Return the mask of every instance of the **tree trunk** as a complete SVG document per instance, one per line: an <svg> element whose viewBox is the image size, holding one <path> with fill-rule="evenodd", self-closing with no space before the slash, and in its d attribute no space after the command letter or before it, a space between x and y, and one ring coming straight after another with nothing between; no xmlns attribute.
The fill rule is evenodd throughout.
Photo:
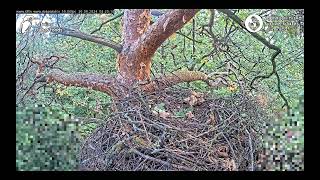
<svg viewBox="0 0 320 180"><path fill-rule="evenodd" d="M66 73L58 69L53 70L45 77L39 79L39 81L45 81L49 82L53 81L64 84L68 86L75 86L91 88L108 94L115 99L121 99L129 94L129 90L136 84L144 91L154 91L158 89L163 89L169 86L182 82L188 82L198 80L207 81L207 76L199 72L177 72L175 77L160 77L156 79L162 85L159 85L150 79L152 58L156 51L167 38L180 29L199 11L195 9L184 9L172 10L160 16L157 21L150 25L151 15L150 10L144 9L137 9L135 10L125 10L122 22L122 43L121 45L101 37L84 33L79 31L66 28L62 28L63 31L57 33L64 35L75 37L85 40L105 45L112 48L118 52L117 61L117 69L118 73L116 77L111 77L107 75L103 75L90 73Z"/></svg>
<svg viewBox="0 0 320 180"><path fill-rule="evenodd" d="M119 54L117 58L117 66L118 74L117 79L120 84L125 85L125 87L132 86L135 82L139 81L150 80L151 59L150 55L146 53L146 48L141 45L138 40L142 34L146 32L150 24L150 20L151 18L150 14L150 10L125 10L123 20L123 31L122 35L123 39L123 49Z"/></svg>
<svg viewBox="0 0 320 180"><path fill-rule="evenodd" d="M151 15L150 14L150 10L125 10L123 20L123 49L119 54L117 60L117 66L118 72L117 81L124 87L130 87L136 82L149 82L150 80L152 57L160 45L170 36L182 27L196 14L197 10L174 10L159 17L158 21L150 26Z"/></svg>

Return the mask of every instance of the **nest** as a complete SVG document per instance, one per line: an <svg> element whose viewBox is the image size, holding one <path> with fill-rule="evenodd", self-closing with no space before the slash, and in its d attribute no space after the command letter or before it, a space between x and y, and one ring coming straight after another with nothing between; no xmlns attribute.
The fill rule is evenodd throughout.
<svg viewBox="0 0 320 180"><path fill-rule="evenodd" d="M80 170L122 170L137 171L146 170L150 171L159 170L190 171L204 170L219 171L256 170L258 166L258 154L261 149L262 135L266 118L264 113L250 96L238 93L228 97L214 97L189 90L171 89L148 95L136 94L122 101L116 102L117 111L111 114L104 123L97 128L83 143L79 154ZM162 109L157 106L163 105Z"/></svg>

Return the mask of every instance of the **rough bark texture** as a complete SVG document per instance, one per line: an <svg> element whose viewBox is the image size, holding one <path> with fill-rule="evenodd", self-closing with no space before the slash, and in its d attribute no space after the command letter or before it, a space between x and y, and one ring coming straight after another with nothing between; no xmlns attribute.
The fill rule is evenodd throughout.
<svg viewBox="0 0 320 180"><path fill-rule="evenodd" d="M159 17L158 21L150 26L150 10L126 10L124 14L123 25L123 48L121 53L119 54L117 62L119 75L118 79L121 83L126 84L129 86L138 81L146 81L150 80L150 74L152 57L157 49L163 42L175 32L181 28L196 14L197 10L173 10Z"/></svg>
<svg viewBox="0 0 320 180"><path fill-rule="evenodd" d="M122 33L123 41L123 48L119 55L118 54L117 63L118 75L117 79L121 84L125 84L131 86L135 81L147 79L150 75L151 61L151 57L144 54L145 49L139 47L140 45L136 43L142 34L146 32L150 24L150 10L125 10L124 14L123 23L123 35Z"/></svg>
<svg viewBox="0 0 320 180"><path fill-rule="evenodd" d="M203 72L195 71L182 70L180 71L174 72L173 74L168 76L162 77L157 78L150 83L145 85L142 85L142 89L147 92L153 92L153 91L165 89L166 87L170 87L174 85L178 84L182 82L190 82L199 80L208 83L209 86L208 76L204 73Z"/></svg>
<svg viewBox="0 0 320 180"><path fill-rule="evenodd" d="M104 92L114 97L118 96L116 91L114 87L116 86L116 84L113 78L105 75L89 73L75 73L69 74L64 72L60 70L52 70L47 76L47 82L57 82L63 84L67 86L73 86L91 88L91 89L99 91Z"/></svg>
<svg viewBox="0 0 320 180"><path fill-rule="evenodd" d="M152 91L174 85L181 82L188 82L196 80L207 80L207 76L203 73L187 72L179 72L173 76L162 77L151 81L150 77L152 58L159 46L169 37L184 26L199 10L192 9L184 10L186 9L171 10L159 17L157 21L151 25L150 24L151 17L150 10L144 9L137 9L133 10L125 10L122 21L122 45L119 45L109 40L93 35L86 34L78 31L65 28L62 28L62 32L57 32L62 35L70 36L97 43L110 47L118 52L117 61L118 76L114 78L103 75L83 73L76 73L68 74L58 70L53 70L45 77L48 82L55 81L70 86L75 86L91 88L108 94L114 97L123 97L128 94L129 89L137 82L150 82L148 85L142 85L139 83L145 91ZM159 86L159 82L163 84Z"/></svg>

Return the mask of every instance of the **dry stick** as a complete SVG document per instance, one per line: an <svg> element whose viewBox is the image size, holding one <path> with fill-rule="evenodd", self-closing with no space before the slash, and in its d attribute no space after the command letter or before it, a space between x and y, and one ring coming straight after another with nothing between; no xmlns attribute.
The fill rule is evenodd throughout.
<svg viewBox="0 0 320 180"><path fill-rule="evenodd" d="M234 150L231 144L222 131L222 135L227 142L229 146L234 157L235 158L238 160L238 159L235 154Z"/></svg>
<svg viewBox="0 0 320 180"><path fill-rule="evenodd" d="M272 68L273 66L272 72L266 75L261 75L257 76L251 81L250 86L253 90L254 89L253 84L255 80L260 79L264 79L268 78L274 74L277 76L278 86L278 92L285 103L284 106L287 106L288 111L287 111L289 115L289 111L290 107L287 100L281 91L280 83L280 79L278 75L277 75L275 58L281 53L281 49L278 47L272 44L271 44L264 38L257 33L248 31L244 24L244 22L237 16L231 11L227 9L219 9L217 10L225 14L239 25L244 29L246 30L255 38L269 48L275 50L275 51L270 60L272 63Z"/></svg>
<svg viewBox="0 0 320 180"><path fill-rule="evenodd" d="M202 60L207 57L212 56L213 56L214 52L216 52L216 49L217 48L213 48L212 51L205 55L201 57L201 61ZM198 69L199 72L201 69L207 62L203 62ZM218 53L215 53L215 55L216 54Z"/></svg>
<svg viewBox="0 0 320 180"><path fill-rule="evenodd" d="M299 58L299 56L303 54L303 50L299 50L301 51L295 52L295 54L290 57L287 58L287 60L286 58L284 62L288 62L286 64L284 63L280 64L281 67L278 66L277 72L278 71L279 71L286 67L286 66L290 65L294 62ZM294 52L295 51L291 51L290 54L293 54ZM293 59L290 61L288 60Z"/></svg>
<svg viewBox="0 0 320 180"><path fill-rule="evenodd" d="M214 9L210 9L211 15L210 14L210 19L208 24L203 26L203 30L205 26L206 28L206 26L209 27L209 30L204 29L210 34L210 35L215 43L217 40L217 39L213 33L212 28L213 28L214 20L214 13L215 13ZM205 55L200 59L203 59L209 56L213 56L211 55L216 51L217 51L216 47L214 45L214 47L210 53L206 55ZM198 69L199 72L201 69L207 62L203 62Z"/></svg>
<svg viewBox="0 0 320 180"><path fill-rule="evenodd" d="M120 17L125 13L123 11L121 14L120 12L117 16L116 14L115 16L100 24L99 28L96 29L91 32L90 34L92 34L98 31L102 28L103 25L107 24L107 23L112 21Z"/></svg>
<svg viewBox="0 0 320 180"><path fill-rule="evenodd" d="M100 153L94 156L89 158L82 161L81 164L82 164L90 160L98 157L104 154L110 153L114 153L116 149L117 148L125 144L125 142L130 140L134 137L129 137L125 139L118 142L114 145L113 145L109 151Z"/></svg>
<svg viewBox="0 0 320 180"><path fill-rule="evenodd" d="M176 34L180 35L184 37L197 43L201 43L199 44L203 43L200 41L194 40L186 35L182 33L177 31Z"/></svg>
<svg viewBox="0 0 320 180"><path fill-rule="evenodd" d="M135 121L131 120L131 118L125 114L124 116L126 117L125 121L132 123L133 125L136 124L142 124L144 128L145 129L143 129L136 127L135 126L135 130L138 130L142 132L146 132L145 133L149 142L152 143L150 139L148 134L150 134L153 138L157 139L158 137L147 131L145 127L145 124L150 125L148 126L159 127L154 125L155 124L150 124L143 121L144 120L139 121ZM141 116L141 118L145 118L143 117Z"/></svg>
<svg viewBox="0 0 320 180"><path fill-rule="evenodd" d="M120 33L115 30L114 27L113 27L109 25L108 26L120 39L122 37Z"/></svg>
<svg viewBox="0 0 320 180"><path fill-rule="evenodd" d="M211 128L207 131L196 136L188 135L190 136L192 137L190 137L179 141L176 143L179 143L187 141L191 139L199 138L200 137L214 131L218 129L219 128L214 127L212 128Z"/></svg>
<svg viewBox="0 0 320 180"><path fill-rule="evenodd" d="M133 171L138 171L136 170L148 160L146 158L141 162L139 164Z"/></svg>
<svg viewBox="0 0 320 180"><path fill-rule="evenodd" d="M183 41L183 49L182 50L183 56L185 60L186 62L187 60L187 58L185 54L186 44L186 39L184 36Z"/></svg>
<svg viewBox="0 0 320 180"><path fill-rule="evenodd" d="M140 112L139 110L138 112L140 117L140 121L143 126L146 136L147 140L148 140L149 144L152 144L152 142L149 137L148 134L148 132L145 125L144 121Z"/></svg>
<svg viewBox="0 0 320 180"><path fill-rule="evenodd" d="M284 108L282 107L287 106L288 107L287 114L289 117L290 115L290 114L288 102L286 98L284 96L281 90L280 85L280 78L277 72L275 72L275 73L277 80L277 85L278 91L280 95L285 102L285 104L281 107Z"/></svg>
<svg viewBox="0 0 320 180"><path fill-rule="evenodd" d="M192 20L193 25L192 30L192 42L193 40L192 48L193 46L192 53L194 56L195 52L195 19Z"/></svg>
<svg viewBox="0 0 320 180"><path fill-rule="evenodd" d="M193 171L193 170L187 167L174 164L166 162L167 161L163 161L159 159L154 158L150 156L144 154L137 150L133 148L132 149L131 148L132 152L143 157L143 158L148 159L152 161L154 161L167 166L172 166L176 168L181 169L188 171Z"/></svg>
<svg viewBox="0 0 320 180"><path fill-rule="evenodd" d="M248 130L246 128L245 130L248 135L249 139L250 152L251 158L251 171L253 171L253 156L252 147L252 143L251 136Z"/></svg>
<svg viewBox="0 0 320 180"><path fill-rule="evenodd" d="M23 73L18 74L16 81L17 84L17 82L21 77L22 81L20 82L24 82L23 81L24 76L23 78L24 75L27 71L32 65L30 62L32 61L28 61L26 66L22 72Z"/></svg>
<svg viewBox="0 0 320 180"><path fill-rule="evenodd" d="M211 37L212 37L215 42L217 39L213 33L212 29L214 22L214 9L210 9L210 14L211 12L210 17L210 19L208 24L202 26L201 29L202 29L201 34L203 31L203 30L207 31ZM208 30L204 27L209 27L209 30Z"/></svg>

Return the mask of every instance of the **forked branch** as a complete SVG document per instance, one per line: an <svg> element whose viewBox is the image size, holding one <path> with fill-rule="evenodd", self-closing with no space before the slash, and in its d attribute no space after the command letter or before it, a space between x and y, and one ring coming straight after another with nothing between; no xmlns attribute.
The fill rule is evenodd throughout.
<svg viewBox="0 0 320 180"><path fill-rule="evenodd" d="M161 44L174 33L180 29L188 22L192 19L199 10L195 9L179 9L175 10L172 10L159 17L159 19L149 27L147 31L142 35L139 42L136 42L142 45L141 46L147 47L148 54L153 55L154 53Z"/></svg>

